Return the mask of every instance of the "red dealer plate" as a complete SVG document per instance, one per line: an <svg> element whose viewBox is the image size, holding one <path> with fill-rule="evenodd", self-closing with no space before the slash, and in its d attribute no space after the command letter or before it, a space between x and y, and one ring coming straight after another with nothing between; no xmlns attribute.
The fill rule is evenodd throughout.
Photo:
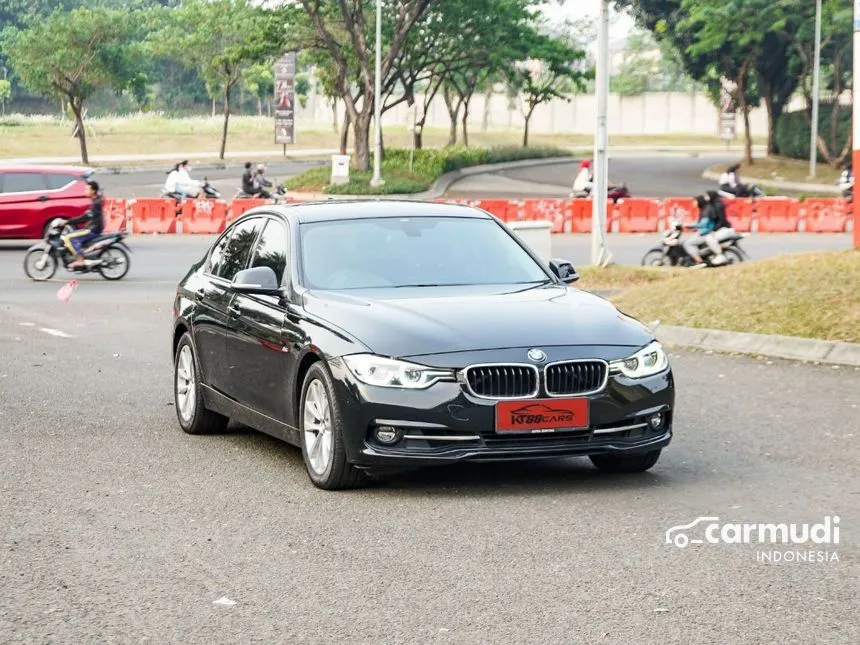
<svg viewBox="0 0 860 645"><path fill-rule="evenodd" d="M589 427L589 400L584 398L577 399L550 399L519 401L505 401L496 403L496 431L500 433L529 432L527 433L550 432L557 430L582 429Z"/></svg>

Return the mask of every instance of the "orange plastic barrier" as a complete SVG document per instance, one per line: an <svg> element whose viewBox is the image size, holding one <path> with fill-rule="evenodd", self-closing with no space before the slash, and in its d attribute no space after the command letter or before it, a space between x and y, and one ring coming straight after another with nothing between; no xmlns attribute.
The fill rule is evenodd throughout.
<svg viewBox="0 0 860 645"><path fill-rule="evenodd" d="M811 198L803 201L803 219L806 232L827 233L837 233L844 232L849 218L849 210L845 201L839 199Z"/></svg>
<svg viewBox="0 0 860 645"><path fill-rule="evenodd" d="M131 204L131 213L132 233L136 234L147 233L154 233L169 234L176 233L177 223L175 200L169 199L148 199L144 198L135 200Z"/></svg>
<svg viewBox="0 0 860 645"><path fill-rule="evenodd" d="M562 199L524 199L525 219L533 221L546 220L552 222L551 233L563 233L565 230L565 222L571 218L569 214L571 207L570 201Z"/></svg>
<svg viewBox="0 0 860 645"><path fill-rule="evenodd" d="M236 199L231 202L229 210L227 214L226 223L230 223L252 208L270 203L265 199Z"/></svg>
<svg viewBox="0 0 860 645"><path fill-rule="evenodd" d="M757 231L781 233L797 231L800 219L800 205L797 200L783 197L776 197L772 198L758 198L756 202L756 217L758 225Z"/></svg>
<svg viewBox="0 0 860 645"><path fill-rule="evenodd" d="M619 224L618 231L622 233L649 233L658 231L660 215L660 202L649 199L625 199L616 204L615 215Z"/></svg>
<svg viewBox="0 0 860 645"><path fill-rule="evenodd" d="M183 205L181 216L182 220L182 232L190 234L214 234L221 233L226 225L228 206L226 202L220 200L200 199L198 200L187 200Z"/></svg>
<svg viewBox="0 0 860 645"><path fill-rule="evenodd" d="M125 200L117 199L103 199L103 233L113 232L124 231L127 229L127 204Z"/></svg>
<svg viewBox="0 0 860 645"><path fill-rule="evenodd" d="M669 227L669 222L673 219L677 219L686 224L695 223L699 218L699 212L697 202L692 198L668 198L663 201L662 208L662 217L665 227Z"/></svg>
<svg viewBox="0 0 860 645"><path fill-rule="evenodd" d="M509 221L516 210L516 206L514 202L508 200L496 199L486 199L484 200L478 200L471 203L476 207L481 209L495 216L505 222Z"/></svg>
<svg viewBox="0 0 860 645"><path fill-rule="evenodd" d="M591 199L574 199L569 202L567 214L568 219L565 223L565 232L578 233L590 233L592 229L593 207L593 203ZM607 211L606 232L611 231L614 220L614 206L610 201L607 205Z"/></svg>
<svg viewBox="0 0 860 645"><path fill-rule="evenodd" d="M754 219L754 204L752 199L728 199L724 201L726 209L726 215L733 229L738 232L751 232Z"/></svg>

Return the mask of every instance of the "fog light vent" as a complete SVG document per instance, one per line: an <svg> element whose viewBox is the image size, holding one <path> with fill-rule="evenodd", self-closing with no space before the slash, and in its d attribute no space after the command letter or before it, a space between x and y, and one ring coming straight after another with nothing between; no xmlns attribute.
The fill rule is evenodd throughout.
<svg viewBox="0 0 860 645"><path fill-rule="evenodd" d="M655 431L660 429L663 425L664 421L663 413L655 413L650 416L648 420L649 425L651 429Z"/></svg>
<svg viewBox="0 0 860 645"><path fill-rule="evenodd" d="M401 439L401 434L399 430L390 426L378 426L375 431L375 437L380 443L388 445L397 443Z"/></svg>

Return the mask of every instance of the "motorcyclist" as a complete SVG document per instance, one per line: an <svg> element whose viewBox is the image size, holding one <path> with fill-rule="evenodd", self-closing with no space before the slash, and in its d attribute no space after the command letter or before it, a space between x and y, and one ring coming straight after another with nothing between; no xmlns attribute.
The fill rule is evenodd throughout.
<svg viewBox="0 0 860 645"><path fill-rule="evenodd" d="M705 243L715 256L711 264L718 265L724 264L727 262L720 245L714 233L717 225L720 220L719 206L714 203L709 195L700 195L695 198L700 211L700 218L697 223L687 227L697 229L697 233L689 237L683 244L685 250L693 260L696 268L705 266L704 261L699 254L699 244Z"/></svg>
<svg viewBox="0 0 860 645"><path fill-rule="evenodd" d="M81 224L80 228L62 237L65 246L75 255L73 262L69 263L69 268L80 268L84 266L83 246L89 241L99 236L103 229L103 204L99 186L97 182L91 180L87 182L86 194L92 201L90 209L80 216L66 220L67 224L74 226Z"/></svg>
<svg viewBox="0 0 860 645"><path fill-rule="evenodd" d="M849 199L853 199L853 192L854 180L851 162L849 160L845 165L842 173L838 181L838 185L842 192L843 198Z"/></svg>
<svg viewBox="0 0 860 645"><path fill-rule="evenodd" d="M202 196L202 186L200 182L191 178L190 173L191 167L186 159L185 160L174 166L169 173L163 188L165 193L178 195L182 197L191 198L197 198Z"/></svg>
<svg viewBox="0 0 860 645"><path fill-rule="evenodd" d="M591 169L591 161L587 159L581 162L579 170L573 184L573 194L590 194L593 187L593 175Z"/></svg>
<svg viewBox="0 0 860 645"><path fill-rule="evenodd" d="M271 193L265 189L273 187L273 183L264 176L265 171L265 167L262 163L257 165L256 172L254 176L254 182L258 189L258 194L264 198L271 198Z"/></svg>
<svg viewBox="0 0 860 645"><path fill-rule="evenodd" d="M245 171L242 176L242 184L241 182L242 192L249 196L255 196L260 190L255 181L255 176L251 169L252 167L252 163L247 161L244 165Z"/></svg>

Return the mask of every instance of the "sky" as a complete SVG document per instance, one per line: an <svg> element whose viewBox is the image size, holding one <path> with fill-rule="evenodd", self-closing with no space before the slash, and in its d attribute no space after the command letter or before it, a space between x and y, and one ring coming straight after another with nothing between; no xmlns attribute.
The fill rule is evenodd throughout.
<svg viewBox="0 0 860 645"><path fill-rule="evenodd" d="M565 0L561 3L556 0L551 0L543 5L542 10L547 17L560 20L582 18L587 17L598 18L599 12L600 0ZM625 14L619 14L610 8L610 42L626 38L634 24L633 19Z"/></svg>

